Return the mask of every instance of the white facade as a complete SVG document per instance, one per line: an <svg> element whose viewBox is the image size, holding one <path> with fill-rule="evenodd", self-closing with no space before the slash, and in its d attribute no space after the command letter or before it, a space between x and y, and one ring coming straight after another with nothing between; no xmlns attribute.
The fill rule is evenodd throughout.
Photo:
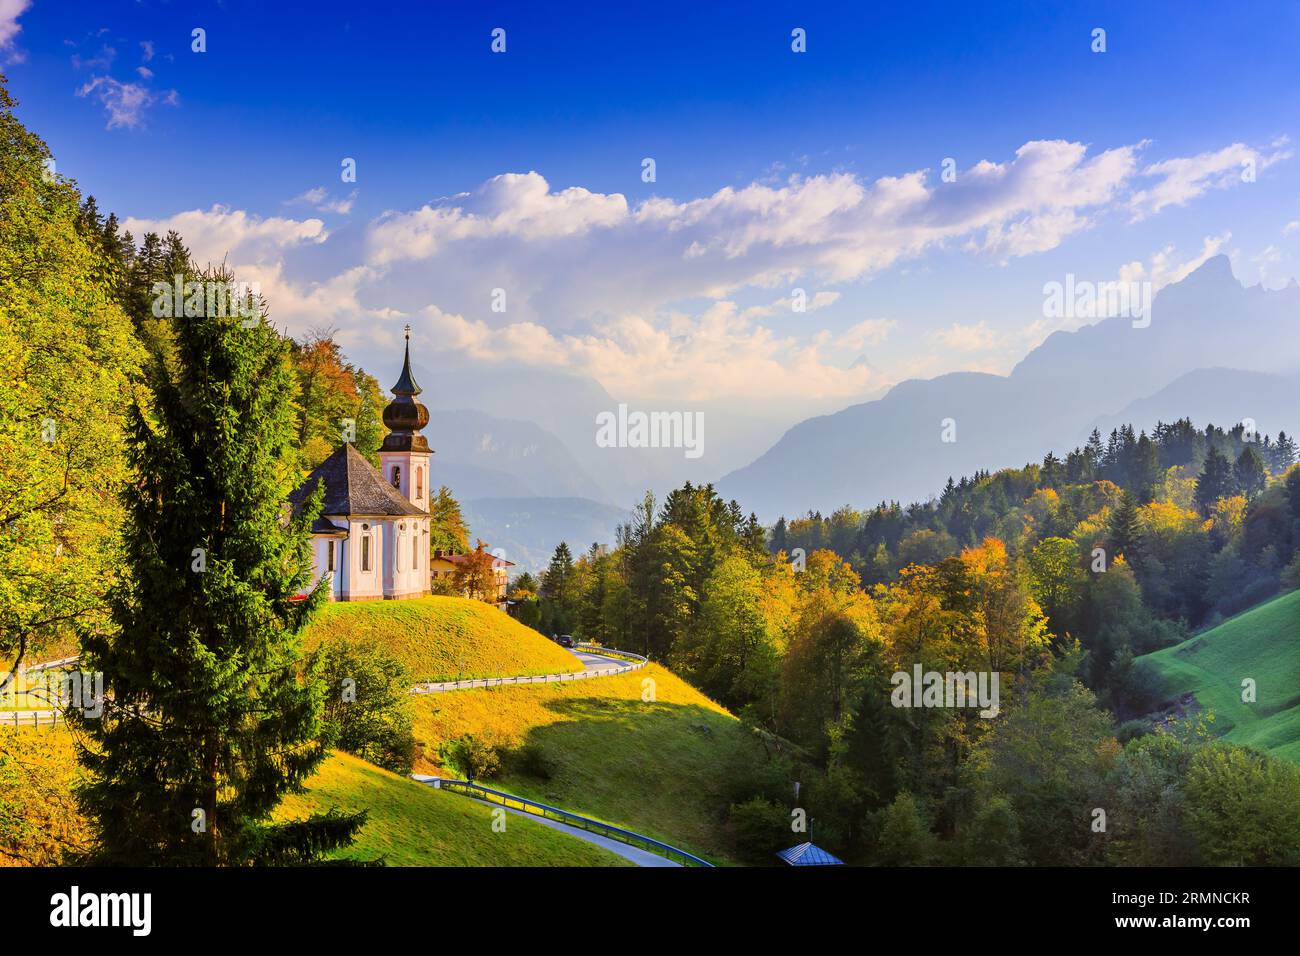
<svg viewBox="0 0 1300 956"><path fill-rule="evenodd" d="M397 452L381 451L380 472L382 478L414 505L427 513L429 509L429 491L428 483L431 454L424 452L401 451Z"/></svg>
<svg viewBox="0 0 1300 956"><path fill-rule="evenodd" d="M400 380L393 388L394 398L382 415L389 432L380 451L380 467L377 471L351 444L345 444L318 466L290 499L295 509L302 507L316 488L323 486L322 514L312 525L313 584L328 578L330 599L343 601L414 598L430 594L430 523L429 512L431 450L419 431L428 421L428 410L414 399L421 392L410 372L409 341Z"/></svg>
<svg viewBox="0 0 1300 956"><path fill-rule="evenodd" d="M313 586L324 576L330 580L329 599L346 601L419 597L429 594L429 519L412 516L331 516L332 523L349 529L346 534L314 534L312 541L313 572L311 581Z"/></svg>

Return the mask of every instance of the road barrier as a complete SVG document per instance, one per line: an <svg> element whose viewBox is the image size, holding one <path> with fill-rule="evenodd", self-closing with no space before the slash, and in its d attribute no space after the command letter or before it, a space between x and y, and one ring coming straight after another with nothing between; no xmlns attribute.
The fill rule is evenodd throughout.
<svg viewBox="0 0 1300 956"><path fill-rule="evenodd" d="M435 778L423 778L418 781L437 789L445 790L564 823L680 862L684 865L712 868L713 864L684 850L635 832L498 790L491 789L470 781Z"/></svg>
<svg viewBox="0 0 1300 956"><path fill-rule="evenodd" d="M0 727L22 728L27 727L52 726L66 721L57 710L40 711L34 710L26 711L0 711Z"/></svg>
<svg viewBox="0 0 1300 956"><path fill-rule="evenodd" d="M584 650L595 654L629 660L627 664L584 670L585 671L542 675L473 679L438 682L427 682L414 685L410 692L417 694L424 694L458 690L572 681L631 672L645 666L648 660L640 655L591 645L582 644L574 646L576 650Z"/></svg>

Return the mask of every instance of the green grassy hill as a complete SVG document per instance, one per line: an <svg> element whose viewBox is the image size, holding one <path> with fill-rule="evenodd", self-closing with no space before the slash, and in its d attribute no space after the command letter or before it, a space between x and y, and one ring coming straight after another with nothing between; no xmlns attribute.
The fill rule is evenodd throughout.
<svg viewBox="0 0 1300 956"><path fill-rule="evenodd" d="M312 650L323 641L345 638L353 641L378 643L408 665L415 681L435 681L517 675L535 675L584 669L578 659L543 636L483 602L456 597L429 597L416 600L331 603L323 607L304 633L304 647Z"/></svg>
<svg viewBox="0 0 1300 956"><path fill-rule="evenodd" d="M1193 693L1201 707L1215 713L1214 731L1232 742L1256 747L1300 764L1300 591L1294 591L1248 610L1178 645L1143 656L1165 678L1170 696ZM1257 684L1257 703L1247 704L1241 700L1243 678L1252 678Z"/></svg>
<svg viewBox="0 0 1300 956"><path fill-rule="evenodd" d="M451 776L455 769L442 765L441 745L468 734L495 747L502 757L500 773L479 782L641 832L715 861L727 862L730 851L725 831L728 779L765 761L765 748L735 717L662 667L652 665L627 674L573 682L434 694L417 699L415 730L421 753L415 770ZM648 688L653 689L653 701L643 699Z"/></svg>
<svg viewBox="0 0 1300 956"><path fill-rule="evenodd" d="M392 866L620 866L633 864L608 851L528 819L510 814L504 833L492 832L491 807L463 797L438 791L383 770L347 754L334 753L324 763L303 794L287 796L276 816L289 819L336 807L346 810L369 808L369 818L353 846L335 856L371 861L382 856ZM57 865L88 844L90 830L71 794L78 771L70 734L62 727L18 730L0 728L0 866Z"/></svg>
<svg viewBox="0 0 1300 956"><path fill-rule="evenodd" d="M606 850L518 815L507 815L505 832L492 831L492 807L465 797L439 791L381 769L348 754L334 753L311 780L307 793L287 797L278 814L291 819L337 807L344 810L368 808L368 820L353 846L333 856L346 859L369 860L382 856L390 866L632 866L630 862Z"/></svg>

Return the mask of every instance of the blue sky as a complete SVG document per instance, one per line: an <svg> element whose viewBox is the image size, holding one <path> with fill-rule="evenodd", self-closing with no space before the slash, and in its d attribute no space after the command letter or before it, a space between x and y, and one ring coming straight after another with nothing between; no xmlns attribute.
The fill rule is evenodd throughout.
<svg viewBox="0 0 1300 956"><path fill-rule="evenodd" d="M1129 276L1164 285L1213 252L1229 253L1242 281L1278 286L1300 271L1300 174L1297 167L1300 7L1292 3L1208 6L1188 3L875 5L869 4L617 5L603 11L552 4L412 4L402 13L355 3L0 2L0 55L24 120L52 145L59 169L139 228L178 226L202 256L227 256L268 294L273 316L292 331L332 324L360 362L383 366L405 322L445 362L542 364L595 377L618 398L736 408L778 423L847 405L904 378L966 368L1005 372L1048 332L1041 287L1070 273L1098 282ZM357 160L357 183L340 182L341 158ZM788 306L796 287L816 303L802 314ZM956 159L957 183L939 182L943 158ZM192 28L206 29L207 52L191 52ZM807 53L790 50L794 27L807 30ZM493 28L506 29L506 53L490 52ZM656 182L641 181L642 158L656 160ZM506 313L488 307L495 288L507 291ZM1091 52L1096 27L1106 30L1106 52ZM1253 183L1237 173L1245 161L1256 167Z"/></svg>

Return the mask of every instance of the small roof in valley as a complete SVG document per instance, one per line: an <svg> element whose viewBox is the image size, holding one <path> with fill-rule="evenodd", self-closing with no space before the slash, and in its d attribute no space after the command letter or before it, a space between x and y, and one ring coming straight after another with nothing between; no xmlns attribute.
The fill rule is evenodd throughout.
<svg viewBox="0 0 1300 956"><path fill-rule="evenodd" d="M775 855L791 866L843 865L843 861L818 847L810 842L806 842L779 852Z"/></svg>

